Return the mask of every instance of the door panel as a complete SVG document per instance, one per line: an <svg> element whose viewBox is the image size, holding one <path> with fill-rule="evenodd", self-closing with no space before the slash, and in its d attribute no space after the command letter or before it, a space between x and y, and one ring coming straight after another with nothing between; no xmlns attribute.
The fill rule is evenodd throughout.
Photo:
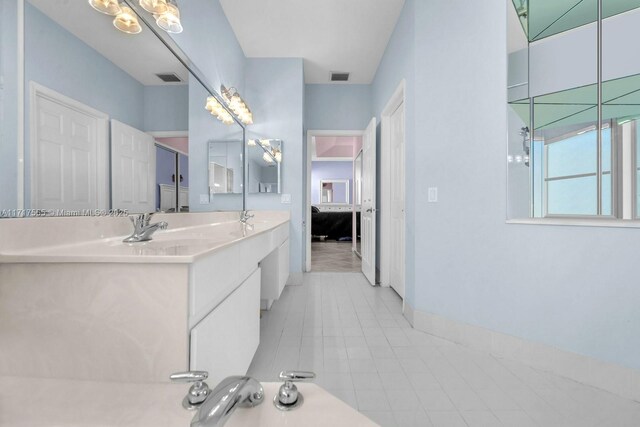
<svg viewBox="0 0 640 427"><path fill-rule="evenodd" d="M127 210L132 213L156 212L156 201L155 182L156 176L155 141L153 137L139 130L114 120L111 121L112 176L112 208Z"/></svg>
<svg viewBox="0 0 640 427"><path fill-rule="evenodd" d="M405 266L405 169L404 165L405 161L404 108L404 102L392 115L390 119L391 133L390 149L391 163L390 179L391 183L391 221L390 284L402 298L404 298L405 288L404 270Z"/></svg>
<svg viewBox="0 0 640 427"><path fill-rule="evenodd" d="M373 118L366 130L363 139L362 191L361 234L362 258L362 272L371 284L375 286L376 280L376 178L377 173L376 168L376 119Z"/></svg>
<svg viewBox="0 0 640 427"><path fill-rule="evenodd" d="M98 126L104 126L104 121L82 110L82 106L74 101L75 105L68 105L61 95L59 100L55 94L45 96L39 92L33 92L34 109L31 125L31 159L31 208L38 209L91 210L106 208L104 189L103 185L107 167L102 165L103 154L106 144L106 139Z"/></svg>

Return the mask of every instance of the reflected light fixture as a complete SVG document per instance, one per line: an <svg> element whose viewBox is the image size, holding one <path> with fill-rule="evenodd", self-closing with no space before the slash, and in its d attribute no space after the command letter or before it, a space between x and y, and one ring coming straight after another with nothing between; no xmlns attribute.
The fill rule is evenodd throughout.
<svg viewBox="0 0 640 427"><path fill-rule="evenodd" d="M163 0L166 5L166 10L162 13L154 15L156 19L156 24L166 32L175 34L183 32L183 28L181 24L180 15L179 9L175 0ZM155 2L160 3L160 0Z"/></svg>
<svg viewBox="0 0 640 427"><path fill-rule="evenodd" d="M223 85L221 87L221 91L223 98L228 106L240 120L243 124L248 125L253 124L253 116L251 111L246 104L236 89L232 87L228 89Z"/></svg>
<svg viewBox="0 0 640 427"><path fill-rule="evenodd" d="M212 115L222 122L227 125L233 124L234 120L232 116L220 103L215 97L211 96L207 98L207 101L205 107Z"/></svg>
<svg viewBox="0 0 640 427"><path fill-rule="evenodd" d="M267 152L266 151L263 155L263 160L268 163L273 163L274 161L271 155Z"/></svg>
<svg viewBox="0 0 640 427"><path fill-rule="evenodd" d="M119 4L119 0L89 0L88 2L91 7L97 11L106 15L115 16L122 12L121 7Z"/></svg>
<svg viewBox="0 0 640 427"><path fill-rule="evenodd" d="M259 141L262 146L265 147L271 147L270 140L268 139L260 139Z"/></svg>
<svg viewBox="0 0 640 427"><path fill-rule="evenodd" d="M139 23L136 15L131 8L125 6L121 6L121 10L115 18L113 24L117 29L125 33L130 34L137 34L141 32L142 28Z"/></svg>
<svg viewBox="0 0 640 427"><path fill-rule="evenodd" d="M157 15L163 14L167 12L168 8L167 4L167 0L139 0L140 6L148 12Z"/></svg>
<svg viewBox="0 0 640 427"><path fill-rule="evenodd" d="M248 141L248 146L257 146L256 140L251 139L249 140Z"/></svg>

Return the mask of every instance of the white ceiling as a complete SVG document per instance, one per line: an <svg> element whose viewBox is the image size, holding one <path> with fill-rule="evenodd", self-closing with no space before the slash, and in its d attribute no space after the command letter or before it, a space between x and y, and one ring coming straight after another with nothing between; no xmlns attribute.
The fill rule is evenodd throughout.
<svg viewBox="0 0 640 427"><path fill-rule="evenodd" d="M350 83L368 84L372 82L379 64L404 4L404 0L220 0L226 15L247 57L266 58L305 58L305 83L329 83L331 71L351 72Z"/></svg>
<svg viewBox="0 0 640 427"><path fill-rule="evenodd" d="M177 74L183 81L188 81L188 71L142 22L143 30L139 35L129 35L118 31L112 24L113 18L95 11L86 0L27 0L53 20L90 46L144 85L166 85L154 74L172 72Z"/></svg>

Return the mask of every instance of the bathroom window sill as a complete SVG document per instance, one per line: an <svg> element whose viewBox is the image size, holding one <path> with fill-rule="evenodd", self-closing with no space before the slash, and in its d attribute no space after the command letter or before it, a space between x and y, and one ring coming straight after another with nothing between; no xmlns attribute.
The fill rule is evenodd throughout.
<svg viewBox="0 0 640 427"><path fill-rule="evenodd" d="M640 228L640 220L605 219L601 219L587 218L583 219L577 218L530 218L528 219L510 219L506 220L506 224L535 225L560 226L595 227L618 228Z"/></svg>

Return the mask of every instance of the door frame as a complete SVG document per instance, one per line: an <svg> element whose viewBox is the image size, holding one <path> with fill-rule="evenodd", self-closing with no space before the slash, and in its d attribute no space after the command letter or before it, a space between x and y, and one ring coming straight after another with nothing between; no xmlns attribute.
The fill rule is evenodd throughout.
<svg viewBox="0 0 640 427"><path fill-rule="evenodd" d="M406 80L403 79L398 86L382 111L381 116L381 159L380 184L381 195L380 206L381 210L380 245L380 285L386 287L390 287L390 257L391 227L391 191L390 187L391 167L391 129L390 122L392 114L396 111L399 106L404 103L405 107L405 125L406 123ZM405 147L406 145L406 124L405 126ZM403 163L406 168L406 155ZM406 228L405 230L405 243L406 241ZM405 212L406 210L406 199L405 201ZM405 254L405 265L406 263L406 252Z"/></svg>
<svg viewBox="0 0 640 427"><path fill-rule="evenodd" d="M29 81L29 146L30 208L36 204L37 176L36 172L37 152L38 123L37 98L42 97L60 105L96 119L97 123L97 152L96 167L98 192L97 197L98 209L107 210L110 205L110 166L109 115L103 112L86 105L72 98L66 96L33 81Z"/></svg>
<svg viewBox="0 0 640 427"><path fill-rule="evenodd" d="M347 137L354 136L358 136L362 137L364 134L364 130L307 130L306 161L306 186L305 209L306 212L304 225L305 253L305 259L304 272L311 272L312 249L311 251L311 187L311 172L314 149L313 144L313 138L319 136L343 136Z"/></svg>

